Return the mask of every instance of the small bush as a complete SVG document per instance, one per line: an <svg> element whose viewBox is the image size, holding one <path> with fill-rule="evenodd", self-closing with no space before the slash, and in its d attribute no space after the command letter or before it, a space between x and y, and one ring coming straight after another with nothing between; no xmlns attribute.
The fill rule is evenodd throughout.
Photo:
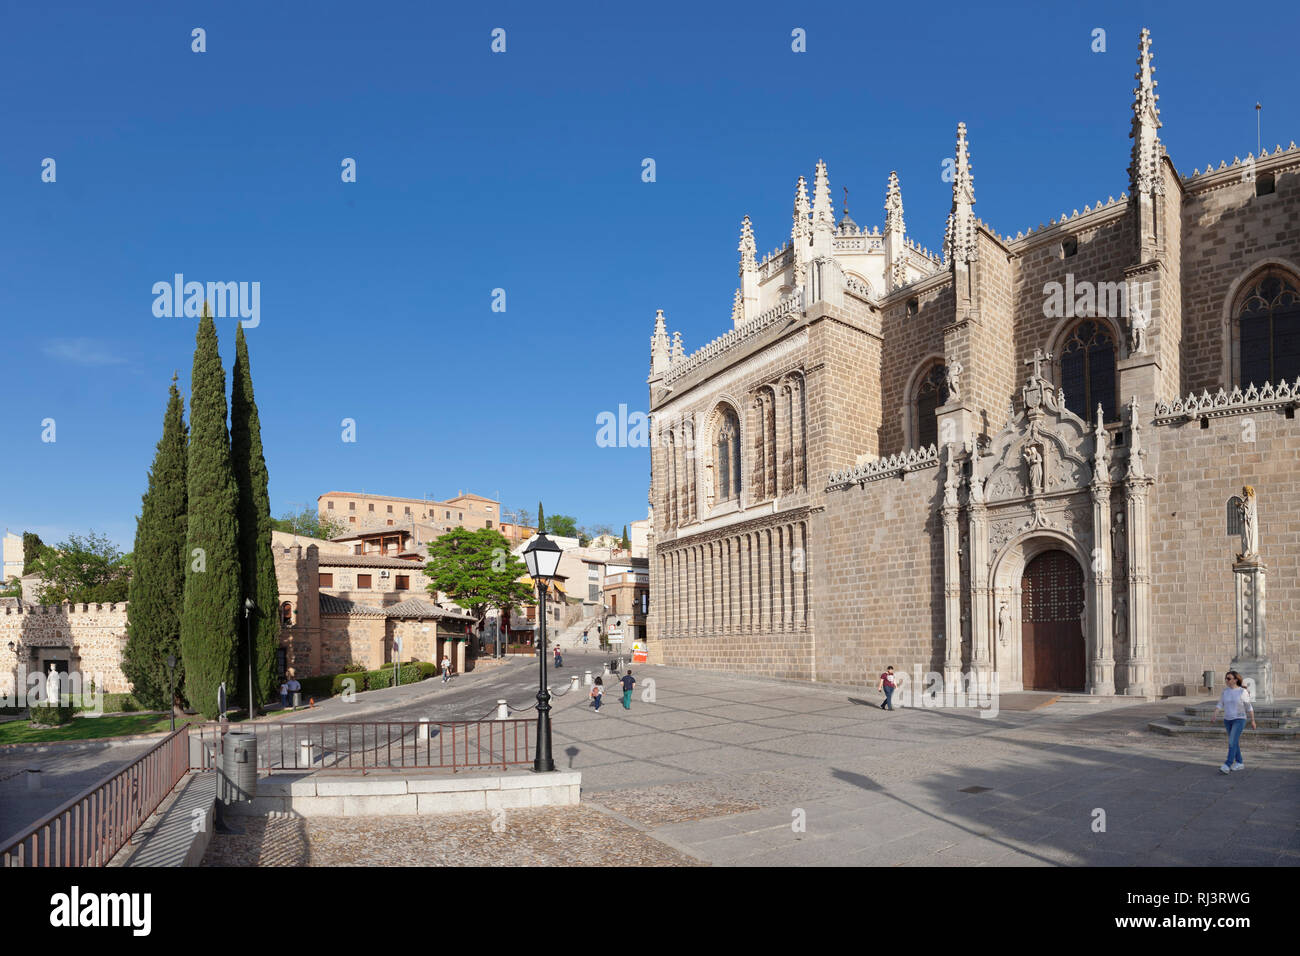
<svg viewBox="0 0 1300 956"><path fill-rule="evenodd" d="M367 690L372 690L390 687L393 685L393 676L391 668L385 668L378 670L370 671L366 673L366 678Z"/></svg>
<svg viewBox="0 0 1300 956"><path fill-rule="evenodd" d="M301 686L300 695L303 704L312 698L324 698L338 692L333 689L332 683L336 678L332 675L322 675L324 676L309 677L298 679ZM292 705L292 695L290 695L290 702Z"/></svg>
<svg viewBox="0 0 1300 956"><path fill-rule="evenodd" d="M29 716L31 724L49 727L57 727L71 722L74 718L78 708L69 706L34 705L29 708Z"/></svg>
<svg viewBox="0 0 1300 956"><path fill-rule="evenodd" d="M361 673L366 671L366 667L364 665L357 663L350 663L342 668L340 672L342 674L348 674Z"/></svg>

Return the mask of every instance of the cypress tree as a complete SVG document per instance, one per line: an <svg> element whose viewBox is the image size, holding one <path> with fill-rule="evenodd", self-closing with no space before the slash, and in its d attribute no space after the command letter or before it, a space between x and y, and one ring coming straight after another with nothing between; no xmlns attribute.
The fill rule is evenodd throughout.
<svg viewBox="0 0 1300 956"><path fill-rule="evenodd" d="M539 500L538 512L537 533L540 534L545 532L545 518L542 504Z"/></svg>
<svg viewBox="0 0 1300 956"><path fill-rule="evenodd" d="M23 535L23 543L24 561L23 576L32 573L35 563L42 555L46 547L41 540L38 534L26 531Z"/></svg>
<svg viewBox="0 0 1300 956"><path fill-rule="evenodd" d="M623 550L631 552L631 547L630 541L626 524L623 528L623 532L620 544L620 546Z"/></svg>
<svg viewBox="0 0 1300 956"><path fill-rule="evenodd" d="M217 716L218 685L226 681L228 692L234 685L235 655L242 624L237 522L237 489L231 465L224 376L214 322L206 304L197 333L191 384L190 441L187 465L188 511L185 584L181 622L181 647L184 664L186 696L192 705L208 718Z"/></svg>
<svg viewBox="0 0 1300 956"><path fill-rule="evenodd" d="M162 429L137 525L128 601L128 640L123 654L122 671L131 683L134 698L149 708L170 708L167 655L176 655L175 688L183 687L183 666L180 648L180 618L184 591L187 500L186 473L187 434L182 400L173 375Z"/></svg>
<svg viewBox="0 0 1300 956"><path fill-rule="evenodd" d="M256 605L252 620L256 701L266 701L278 686L275 663L280 631L278 612L279 592L271 543L272 522L268 486L269 480L260 432L260 419L254 396L247 346L241 323L237 330L235 363L232 372L231 407L231 461L238 490L238 518L242 595L252 597ZM241 688L239 701L245 700L248 667L247 656L248 640L240 635L237 682Z"/></svg>

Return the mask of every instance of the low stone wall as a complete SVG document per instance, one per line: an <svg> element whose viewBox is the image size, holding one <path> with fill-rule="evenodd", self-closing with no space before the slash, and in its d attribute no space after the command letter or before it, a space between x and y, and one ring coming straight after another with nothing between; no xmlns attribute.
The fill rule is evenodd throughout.
<svg viewBox="0 0 1300 956"><path fill-rule="evenodd" d="M544 806L577 805L580 801L581 774L577 772L534 773L526 772L479 776L454 776L439 774L420 774L349 776L316 773L306 774L287 773L258 777L257 796L251 803L234 804L231 812L245 814L290 813L300 817L417 815Z"/></svg>

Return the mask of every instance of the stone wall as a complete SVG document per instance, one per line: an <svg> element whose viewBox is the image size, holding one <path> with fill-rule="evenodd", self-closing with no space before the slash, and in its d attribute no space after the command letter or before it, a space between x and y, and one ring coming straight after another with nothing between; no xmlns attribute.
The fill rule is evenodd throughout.
<svg viewBox="0 0 1300 956"><path fill-rule="evenodd" d="M1258 502L1260 553L1268 568L1266 593L1268 654L1273 663L1275 697L1300 697L1300 420L1287 418L1281 409L1209 419L1206 429L1195 419L1184 424L1157 426L1154 430L1161 445L1161 467L1151 510L1152 529L1151 566L1154 605L1153 646L1157 690L1167 691L1181 684L1199 686L1204 669L1214 671L1217 687L1235 652L1235 586L1232 564L1241 547L1239 537L1226 535L1226 503L1247 484L1255 486ZM1243 441L1246 418L1254 423L1255 443Z"/></svg>
<svg viewBox="0 0 1300 956"><path fill-rule="evenodd" d="M35 670L45 671L49 660L68 661L70 670L81 672L83 680L93 678L97 687L108 693L126 693L132 689L121 670L121 658L127 639L127 603L118 604L34 605L5 606L0 614L0 660L5 662L0 673L0 693L11 694L15 692L15 681L20 662L29 674ZM9 642L15 643L15 652L8 651Z"/></svg>

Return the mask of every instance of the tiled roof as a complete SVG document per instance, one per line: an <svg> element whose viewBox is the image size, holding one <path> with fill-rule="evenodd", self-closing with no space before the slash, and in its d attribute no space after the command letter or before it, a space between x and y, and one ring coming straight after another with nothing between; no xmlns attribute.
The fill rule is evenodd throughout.
<svg viewBox="0 0 1300 956"><path fill-rule="evenodd" d="M416 619L442 619L472 622L474 618L467 614L442 608L431 602L415 598L385 607L376 607L345 600L329 594L320 593L320 613L325 614L344 615L375 618Z"/></svg>
<svg viewBox="0 0 1300 956"><path fill-rule="evenodd" d="M386 616L384 609L364 605L338 598L330 594L320 593L320 611L321 615L330 614L339 614L364 617L377 617L381 618Z"/></svg>
<svg viewBox="0 0 1300 956"><path fill-rule="evenodd" d="M383 568L397 568L422 572L425 566L424 562L414 561L379 555L333 554L321 554L319 558L319 566L323 568L331 566L342 567Z"/></svg>

